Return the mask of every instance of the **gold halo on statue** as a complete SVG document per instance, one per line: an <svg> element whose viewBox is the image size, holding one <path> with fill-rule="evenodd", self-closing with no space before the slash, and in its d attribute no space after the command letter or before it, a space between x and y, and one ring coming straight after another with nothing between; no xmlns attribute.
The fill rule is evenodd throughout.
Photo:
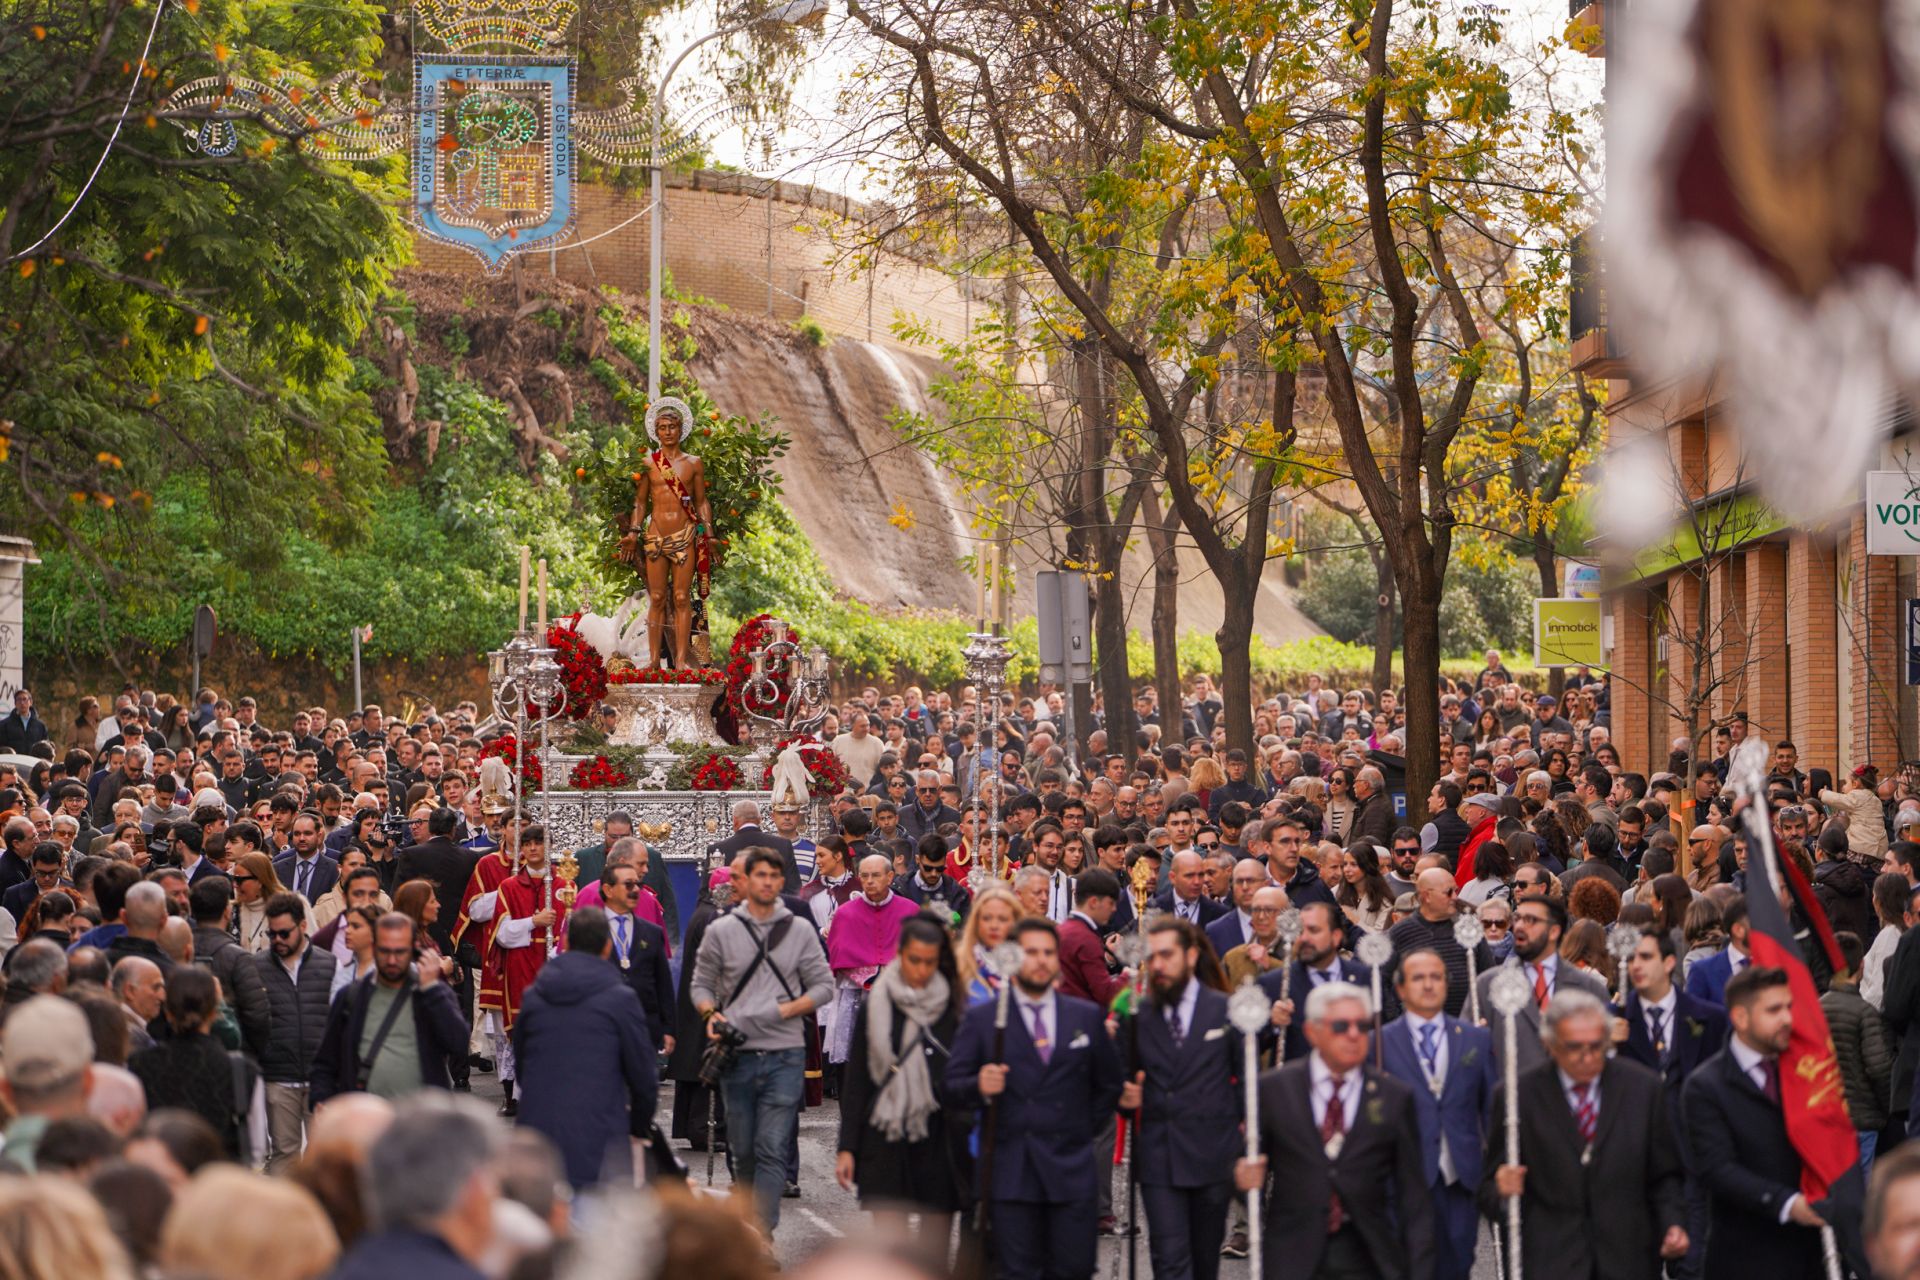
<svg viewBox="0 0 1920 1280"><path fill-rule="evenodd" d="M644 421L646 431L650 441L657 444L656 420L664 412L671 412L677 416L681 425L683 441L688 427L693 419L693 412L686 402L676 397L664 397L649 405L646 411Z"/></svg>

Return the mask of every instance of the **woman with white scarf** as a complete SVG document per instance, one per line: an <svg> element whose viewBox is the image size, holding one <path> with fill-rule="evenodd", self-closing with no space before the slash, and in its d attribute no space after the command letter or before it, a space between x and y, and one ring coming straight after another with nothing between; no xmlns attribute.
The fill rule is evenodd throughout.
<svg viewBox="0 0 1920 1280"><path fill-rule="evenodd" d="M857 1188L862 1206L874 1211L876 1228L905 1236L913 1213L919 1213L919 1243L944 1257L952 1221L967 1182L966 1124L954 1122L941 1109L938 1090L965 1002L950 937L938 918L925 914L901 922L898 955L881 970L857 1016L840 1098L841 1120L836 1176L846 1190Z"/></svg>

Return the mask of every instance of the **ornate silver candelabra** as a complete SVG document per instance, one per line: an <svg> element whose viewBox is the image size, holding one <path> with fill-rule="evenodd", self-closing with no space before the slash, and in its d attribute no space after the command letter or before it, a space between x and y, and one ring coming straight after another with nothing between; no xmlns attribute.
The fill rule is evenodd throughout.
<svg viewBox="0 0 1920 1280"><path fill-rule="evenodd" d="M791 632L787 622L774 617L768 621L767 631L776 638L751 651L752 672L742 691L743 704L753 726L779 738L814 733L824 721L829 707L830 664L826 650L817 644L804 653L797 642L784 638ZM786 699L782 706L780 681L786 680Z"/></svg>
<svg viewBox="0 0 1920 1280"><path fill-rule="evenodd" d="M993 852L993 866L989 873L976 850L973 870L968 877L971 890L976 892L992 878L999 879L1004 872L993 833L1000 821L1001 776L999 762L998 726L1000 702L1005 686L1006 671L1011 655L1008 638L1001 634L996 623L993 630L969 633L962 655L967 679L975 686L978 696L976 715L984 708L982 738L969 800L975 815L975 832L979 834L980 794L981 781L991 755L994 781L990 822L985 835L985 843Z"/></svg>
<svg viewBox="0 0 1920 1280"><path fill-rule="evenodd" d="M550 755L550 724L565 711L567 700L564 673L553 648L539 645L531 632L523 630L513 634L501 649L488 653L490 692L494 713L502 719L512 718L515 728L515 752L512 833L512 860L516 874L521 866L521 837L526 756L530 749L527 734L530 712L539 729L539 758L542 766L540 817L542 824L550 827L552 762ZM550 842L543 879L546 910L552 911L554 903L554 852ZM548 942L549 956L557 952L557 932L550 924Z"/></svg>

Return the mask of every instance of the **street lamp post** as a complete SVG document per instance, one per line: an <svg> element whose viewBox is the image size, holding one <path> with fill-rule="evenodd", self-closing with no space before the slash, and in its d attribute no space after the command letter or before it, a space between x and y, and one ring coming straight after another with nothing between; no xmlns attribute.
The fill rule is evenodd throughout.
<svg viewBox="0 0 1920 1280"><path fill-rule="evenodd" d="M656 85L651 104L652 145L649 296L649 333L647 401L652 405L660 395L662 287L664 243L663 229L664 191L662 150L663 102L668 84L686 58L704 44L764 24L792 26L814 25L823 20L828 10L828 0L789 0L767 11L716 30L694 40L674 58Z"/></svg>

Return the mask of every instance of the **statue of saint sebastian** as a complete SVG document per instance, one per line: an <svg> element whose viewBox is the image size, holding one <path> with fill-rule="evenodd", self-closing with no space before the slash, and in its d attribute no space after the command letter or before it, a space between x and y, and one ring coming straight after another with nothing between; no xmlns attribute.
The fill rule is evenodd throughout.
<svg viewBox="0 0 1920 1280"><path fill-rule="evenodd" d="M671 620L672 660L682 670L692 664L691 641L696 577L704 588L711 574L710 532L712 517L702 459L682 451L681 445L691 412L682 401L666 397L650 411L652 434L659 447L651 452L648 467L636 480L635 504L619 543L619 559L644 572L649 602L648 633L651 666L661 666Z"/></svg>

